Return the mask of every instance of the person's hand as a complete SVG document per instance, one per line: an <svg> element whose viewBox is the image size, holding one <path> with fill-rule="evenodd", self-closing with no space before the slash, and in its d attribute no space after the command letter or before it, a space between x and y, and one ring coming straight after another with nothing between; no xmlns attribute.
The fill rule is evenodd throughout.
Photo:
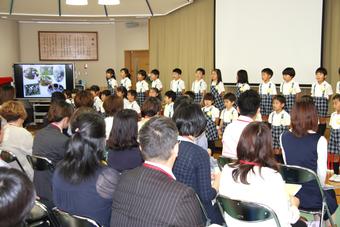
<svg viewBox="0 0 340 227"><path fill-rule="evenodd" d="M218 193L220 182L221 172L219 171L213 174L214 176L214 181L212 186Z"/></svg>
<svg viewBox="0 0 340 227"><path fill-rule="evenodd" d="M297 197L293 196L290 198L291 205L298 207L299 207L300 201Z"/></svg>

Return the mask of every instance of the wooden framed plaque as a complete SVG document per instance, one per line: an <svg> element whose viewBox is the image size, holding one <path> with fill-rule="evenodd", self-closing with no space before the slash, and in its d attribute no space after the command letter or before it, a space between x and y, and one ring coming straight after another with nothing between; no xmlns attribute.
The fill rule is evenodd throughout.
<svg viewBox="0 0 340 227"><path fill-rule="evenodd" d="M80 61L84 60L91 61L98 61L98 32L76 32L54 31L38 31L39 47L39 57L40 61Z"/></svg>

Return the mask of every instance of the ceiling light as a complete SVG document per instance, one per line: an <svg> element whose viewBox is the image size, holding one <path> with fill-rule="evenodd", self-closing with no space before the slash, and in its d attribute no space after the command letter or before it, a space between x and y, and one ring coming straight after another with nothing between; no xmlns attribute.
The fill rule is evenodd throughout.
<svg viewBox="0 0 340 227"><path fill-rule="evenodd" d="M66 4L69 5L88 5L88 0L66 0Z"/></svg>
<svg viewBox="0 0 340 227"><path fill-rule="evenodd" d="M120 4L120 0L98 0L98 4L101 5L119 5Z"/></svg>

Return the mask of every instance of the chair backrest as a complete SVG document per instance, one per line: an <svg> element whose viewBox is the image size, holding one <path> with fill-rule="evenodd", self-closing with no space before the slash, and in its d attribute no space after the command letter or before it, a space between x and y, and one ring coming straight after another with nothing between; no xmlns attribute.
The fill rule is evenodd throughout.
<svg viewBox="0 0 340 227"><path fill-rule="evenodd" d="M54 167L51 161L48 159L44 157L32 155L26 155L26 157L32 168L37 171L48 171L46 170L53 171L54 169Z"/></svg>
<svg viewBox="0 0 340 227"><path fill-rule="evenodd" d="M7 163L9 163L13 162L17 160L17 157L12 153L8 151L2 150L0 155L1 159Z"/></svg>
<svg viewBox="0 0 340 227"><path fill-rule="evenodd" d="M222 170L225 165L228 164L235 162L236 160L234 159L222 156L218 158L218 165L221 170Z"/></svg>
<svg viewBox="0 0 340 227"><path fill-rule="evenodd" d="M307 183L311 181L317 181L320 186L320 183L318 177L315 172L307 168L302 167L298 166L288 165L280 165L279 171L283 179L286 183L297 184L302 184Z"/></svg>
<svg viewBox="0 0 340 227"><path fill-rule="evenodd" d="M28 226L39 226L45 224L43 223L48 223L50 226L51 221L49 219L49 215L48 210L46 206L40 202L36 200L34 206L31 211L28 217L26 218L26 222Z"/></svg>
<svg viewBox="0 0 340 227"><path fill-rule="evenodd" d="M54 207L53 212L58 221L60 225L60 226L67 227L101 227L100 225L93 220L89 218L79 216L75 215L72 215L66 212L60 210Z"/></svg>
<svg viewBox="0 0 340 227"><path fill-rule="evenodd" d="M274 219L275 222L278 227L280 227L280 224L278 219L274 211L270 208L262 204L251 202L242 201L238 200L234 200L224 196L219 195L217 198L218 205L220 209L223 216L224 216L224 212L225 212L230 216L235 219L246 222L259 222L266 221L272 219Z"/></svg>

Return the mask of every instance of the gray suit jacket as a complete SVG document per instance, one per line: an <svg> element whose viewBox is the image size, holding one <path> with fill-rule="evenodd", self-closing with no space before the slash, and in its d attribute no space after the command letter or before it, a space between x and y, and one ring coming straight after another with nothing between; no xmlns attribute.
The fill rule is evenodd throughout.
<svg viewBox="0 0 340 227"><path fill-rule="evenodd" d="M186 226L190 227L199 226L204 226L202 212L200 206L193 190L189 187L172 179L160 171L141 166L129 171L123 173L120 181L114 193L113 198L111 221L110 227L139 226Z"/></svg>

